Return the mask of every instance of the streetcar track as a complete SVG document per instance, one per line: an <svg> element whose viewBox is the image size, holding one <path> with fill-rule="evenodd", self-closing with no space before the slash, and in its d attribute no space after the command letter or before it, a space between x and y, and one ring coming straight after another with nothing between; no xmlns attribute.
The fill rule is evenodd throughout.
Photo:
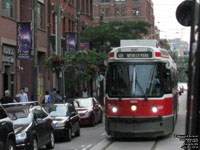
<svg viewBox="0 0 200 150"><path fill-rule="evenodd" d="M151 149L151 150L155 150L156 146L157 146L158 140L156 140L154 144Z"/></svg>

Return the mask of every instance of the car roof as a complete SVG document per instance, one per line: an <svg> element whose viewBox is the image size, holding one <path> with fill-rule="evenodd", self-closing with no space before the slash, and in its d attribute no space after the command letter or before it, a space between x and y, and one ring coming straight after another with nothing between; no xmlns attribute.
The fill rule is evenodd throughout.
<svg viewBox="0 0 200 150"><path fill-rule="evenodd" d="M27 105L23 106L12 106L4 108L7 110L5 111L12 112L20 112L24 110L28 111L29 113L30 111L30 109L33 108L33 107L29 105L30 106L25 106Z"/></svg>
<svg viewBox="0 0 200 150"><path fill-rule="evenodd" d="M86 98L77 98L73 100L82 100L87 99L92 100L93 98L94 97L90 97Z"/></svg>

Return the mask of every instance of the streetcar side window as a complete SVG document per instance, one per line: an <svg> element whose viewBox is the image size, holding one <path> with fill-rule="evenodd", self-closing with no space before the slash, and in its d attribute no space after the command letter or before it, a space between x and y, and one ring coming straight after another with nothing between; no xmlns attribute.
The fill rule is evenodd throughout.
<svg viewBox="0 0 200 150"><path fill-rule="evenodd" d="M163 88L164 92L165 93L167 94L172 92L172 87L171 74L170 70L165 68L164 66L163 75L163 81L164 87L163 85L164 90Z"/></svg>

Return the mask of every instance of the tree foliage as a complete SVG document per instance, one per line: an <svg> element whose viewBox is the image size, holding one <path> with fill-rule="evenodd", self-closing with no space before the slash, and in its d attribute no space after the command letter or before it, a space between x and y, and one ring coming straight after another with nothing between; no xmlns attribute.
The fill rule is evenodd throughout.
<svg viewBox="0 0 200 150"><path fill-rule="evenodd" d="M89 27L82 32L81 35L81 41L84 42L90 42L90 45L91 43L93 49L95 49L99 51L105 51L105 50L109 51L110 49L110 47L116 47L120 46L120 40L123 39L141 39L143 35L147 35L148 34L148 30L151 26L149 23L141 21L139 22L123 22L115 21L113 22L105 23L98 26Z"/></svg>
<svg viewBox="0 0 200 150"><path fill-rule="evenodd" d="M187 82L187 74L186 74L188 66L188 62L189 58L186 56L181 56L183 57L178 57L177 63L178 71L178 78L179 82Z"/></svg>

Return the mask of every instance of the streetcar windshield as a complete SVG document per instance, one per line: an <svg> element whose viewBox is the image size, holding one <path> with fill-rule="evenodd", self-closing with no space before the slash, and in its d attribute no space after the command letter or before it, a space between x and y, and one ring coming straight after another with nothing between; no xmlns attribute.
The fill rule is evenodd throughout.
<svg viewBox="0 0 200 150"><path fill-rule="evenodd" d="M122 63L110 63L108 68L107 75L107 92L110 97L143 97L147 96L150 97L154 97L161 96L162 93L161 88L161 64L155 63L124 63L120 62Z"/></svg>

